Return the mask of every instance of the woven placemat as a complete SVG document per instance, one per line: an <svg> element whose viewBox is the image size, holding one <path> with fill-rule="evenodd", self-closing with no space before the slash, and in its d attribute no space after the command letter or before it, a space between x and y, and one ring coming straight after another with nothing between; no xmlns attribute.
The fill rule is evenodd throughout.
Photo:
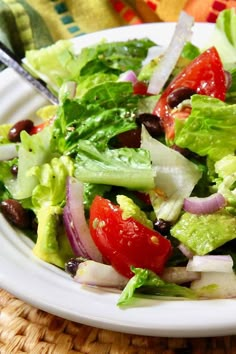
<svg viewBox="0 0 236 354"><path fill-rule="evenodd" d="M128 334L111 331L92 327L72 322L45 312L25 303L4 290L0 290L0 354L7 354L15 353L20 354L24 353L41 354L73 354L77 353L112 354L197 354L232 354L236 353L236 336L213 337L207 338L172 338L152 337Z"/></svg>

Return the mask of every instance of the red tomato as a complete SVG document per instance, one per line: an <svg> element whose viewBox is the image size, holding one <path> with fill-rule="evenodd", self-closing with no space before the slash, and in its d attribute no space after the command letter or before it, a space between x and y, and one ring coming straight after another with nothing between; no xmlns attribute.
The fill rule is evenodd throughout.
<svg viewBox="0 0 236 354"><path fill-rule="evenodd" d="M44 129L44 128L53 123L53 122L55 118L53 116L53 118L46 120L43 122L35 126L32 126L34 127L30 130L30 134L33 135L38 133Z"/></svg>
<svg viewBox="0 0 236 354"><path fill-rule="evenodd" d="M223 100L225 99L226 91L226 81L223 66L218 53L214 46L202 53L187 66L180 74L176 76L163 93L157 103L154 109L154 114L158 115L161 119L164 130L168 139L172 139L174 136L174 117L172 116L171 109L167 103L167 97L174 90L181 87L188 87L194 90L198 94L210 96Z"/></svg>
<svg viewBox="0 0 236 354"><path fill-rule="evenodd" d="M96 196L92 204L90 211L90 230L93 240L105 259L120 273L125 276L131 278L133 274L130 269L131 266L139 267L149 269L158 274L162 273L165 263L171 254L172 248L170 241L161 235L156 231L148 228L131 217L125 220L122 217L122 211L119 206L112 204L110 201L99 196Z"/></svg>
<svg viewBox="0 0 236 354"><path fill-rule="evenodd" d="M147 93L147 84L142 81L138 81L134 84L133 85L133 93L139 95L146 95Z"/></svg>
<svg viewBox="0 0 236 354"><path fill-rule="evenodd" d="M46 121L42 123L35 126L34 125L30 132L31 135L37 134L38 132L42 131L45 127L49 125L48 121Z"/></svg>

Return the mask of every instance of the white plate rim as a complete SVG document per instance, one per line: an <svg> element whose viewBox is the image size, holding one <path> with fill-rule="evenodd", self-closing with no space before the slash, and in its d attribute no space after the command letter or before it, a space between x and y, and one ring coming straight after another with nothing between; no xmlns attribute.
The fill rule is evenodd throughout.
<svg viewBox="0 0 236 354"><path fill-rule="evenodd" d="M230 335L236 334L236 318L234 314L236 310L236 300L232 299L223 300L177 301L142 300L137 302L137 306L124 309L119 309L116 305L119 294L100 289L91 289L85 288L76 283L64 272L35 258L31 252L32 242L22 234L18 232L0 215L0 236L1 240L0 255L0 286L22 300L42 310L75 322L111 330L142 335L170 337L200 337ZM0 73L0 82L1 122L13 122L24 118L47 102L35 92L32 88L9 68ZM79 37L73 40L74 44L77 49L96 43L105 38L110 41L117 40L124 40L128 38L141 38L146 36L154 40L156 39L158 44L167 45L174 30L175 23L151 23L142 25L137 25L106 30ZM211 35L212 25L196 23L194 27L193 42L198 45L202 44L203 33L205 40Z"/></svg>

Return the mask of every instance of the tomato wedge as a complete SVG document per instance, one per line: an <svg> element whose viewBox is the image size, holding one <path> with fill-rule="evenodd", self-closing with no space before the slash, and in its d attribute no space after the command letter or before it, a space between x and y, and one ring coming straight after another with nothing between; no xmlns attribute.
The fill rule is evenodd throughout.
<svg viewBox="0 0 236 354"><path fill-rule="evenodd" d="M162 124L168 139L174 139L174 118L171 111L172 111L167 102L168 96L176 89L182 87L187 87L194 90L198 94L214 97L224 101L226 93L226 82L225 75L222 63L218 53L215 47L211 47L196 58L180 73L175 77L162 94L155 107L153 113L157 115L161 118Z"/></svg>
<svg viewBox="0 0 236 354"><path fill-rule="evenodd" d="M39 124L35 126L33 126L30 132L31 135L37 134L38 133L44 129L45 127L49 125L49 122L47 121L44 122Z"/></svg>
<svg viewBox="0 0 236 354"><path fill-rule="evenodd" d="M147 84L142 81L137 81L137 82L133 84L133 93L137 95L147 95Z"/></svg>
<svg viewBox="0 0 236 354"><path fill-rule="evenodd" d="M96 245L102 254L105 260L109 262L118 272L125 276L131 278L133 274L130 268L132 266L149 269L158 274L162 272L166 262L170 256L172 251L171 242L156 231L145 226L131 217L124 220L122 217L122 211L119 206L115 205L108 200L96 195L90 209L90 229L91 235Z"/></svg>
<svg viewBox="0 0 236 354"><path fill-rule="evenodd" d="M33 135L38 133L44 129L46 127L52 124L55 118L53 118L55 117L48 119L37 125L34 125L30 131L30 135Z"/></svg>

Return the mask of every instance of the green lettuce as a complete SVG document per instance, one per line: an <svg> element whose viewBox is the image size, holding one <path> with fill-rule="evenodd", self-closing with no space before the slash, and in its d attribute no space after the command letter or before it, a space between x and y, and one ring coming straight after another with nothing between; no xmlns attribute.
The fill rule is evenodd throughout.
<svg viewBox="0 0 236 354"><path fill-rule="evenodd" d="M217 175L215 179L215 185L212 187L214 188L226 198L227 204L226 209L232 213L236 214L236 156L234 155L228 155L223 158L215 163L215 171Z"/></svg>
<svg viewBox="0 0 236 354"><path fill-rule="evenodd" d="M3 124L1 125L0 126L0 144L5 144L10 143L9 139L8 138L8 134L10 129L12 125L10 124Z"/></svg>
<svg viewBox="0 0 236 354"><path fill-rule="evenodd" d="M98 71L109 72L123 72L131 69L135 71L140 69L142 62L145 58L147 54L149 48L157 44L146 38L141 39L135 39L126 41L114 42L109 43L104 41L97 45L88 47L83 49L80 54L81 61L85 62L81 70L81 75L86 75L98 72Z"/></svg>
<svg viewBox="0 0 236 354"><path fill-rule="evenodd" d="M50 46L43 48L35 50L30 50L26 52L26 60L25 65L27 70L31 71L34 76L39 77L45 81L52 89L52 90L57 92L61 86L65 81L73 81L79 74L81 68L78 61L79 61L78 57L75 55L72 42L68 40L61 40Z"/></svg>
<svg viewBox="0 0 236 354"><path fill-rule="evenodd" d="M53 156L53 151L52 153L51 147L52 127L47 127L37 134L33 135L29 135L26 131L21 131L21 143L19 147L18 156L18 170L17 177L15 183L11 185L10 192L15 199L23 199L31 197L33 189L37 186L37 178L30 173L30 169L36 166L39 166L45 163L50 161Z"/></svg>
<svg viewBox="0 0 236 354"><path fill-rule="evenodd" d="M137 95L133 95L132 84L127 82L109 82L94 87L85 93L81 99L70 100L66 98L59 109L57 118L54 124L54 140L58 150L62 153L71 154L76 152L79 139L89 140L102 148L106 147L110 139L118 134L136 128L135 120L139 98Z"/></svg>
<svg viewBox="0 0 236 354"><path fill-rule="evenodd" d="M192 299L196 299L197 297L193 290L173 283L169 283L161 279L158 275L151 271L146 269L131 267L134 275L129 281L123 291L118 301L117 306L123 306L130 305L134 300L135 295L144 295L164 297L178 297Z"/></svg>
<svg viewBox="0 0 236 354"><path fill-rule="evenodd" d="M64 82L73 81L80 83L84 78L99 72L110 76L116 75L118 77L121 72L131 69L136 71L141 67L142 61L146 56L149 48L155 44L152 41L144 38L145 39L136 39L123 42L116 42L110 43L103 41L95 45L83 48L79 54L75 52L72 41L66 40L61 40L50 46L36 50L31 50L26 52L26 59L25 66L36 76L38 76L46 82L57 93ZM93 85L92 79L90 82Z"/></svg>
<svg viewBox="0 0 236 354"><path fill-rule="evenodd" d="M224 210L215 213L209 214L203 214L199 215L187 213L188 212L183 213L178 221L171 229L171 235L177 239L198 255L205 255L226 243L227 242L236 238L236 218L226 211Z"/></svg>
<svg viewBox="0 0 236 354"><path fill-rule="evenodd" d="M15 178L12 173L11 170L12 166L17 165L17 159L11 159L13 160L4 161L0 161L0 201L7 199L11 197L11 194L9 190L10 189L12 184L15 183Z"/></svg>
<svg viewBox="0 0 236 354"><path fill-rule="evenodd" d="M91 141L85 140L80 140L77 145L77 154L75 160L75 176L81 181L87 183L104 184L109 185L120 186L132 189L147 190L154 187L154 183L153 172L149 152L144 149L135 149L129 148L111 149L99 150Z"/></svg>
<svg viewBox="0 0 236 354"><path fill-rule="evenodd" d="M183 205L184 198L188 197L201 177L201 172L197 165L190 161L182 155L150 136L147 130L143 126L142 131L142 140L141 147L150 152L151 159L154 172L155 186L154 190L148 192L155 212L158 219L162 219L170 221L175 221L178 217Z"/></svg>
<svg viewBox="0 0 236 354"><path fill-rule="evenodd" d="M192 60L196 58L196 57L200 55L200 49L196 46L190 42L187 42L184 47L182 52L181 55L182 58Z"/></svg>
<svg viewBox="0 0 236 354"><path fill-rule="evenodd" d="M111 190L112 186L103 184L84 183L83 184L83 204L86 212L89 212L89 210L93 200L97 194L98 195L103 196L103 195Z"/></svg>
<svg viewBox="0 0 236 354"><path fill-rule="evenodd" d="M226 69L230 69L236 65L236 13L235 8L231 8L233 9L228 9L221 12L218 17L214 29L213 33L209 41L209 45L215 46L217 50Z"/></svg>
<svg viewBox="0 0 236 354"><path fill-rule="evenodd" d="M99 72L94 74L83 76L81 76L77 84L76 89L75 97L81 97L89 90L93 87L104 83L105 82L116 82L118 77L117 76L116 74L109 74L101 72Z"/></svg>
<svg viewBox="0 0 236 354"><path fill-rule="evenodd" d="M230 70L229 70L231 77L231 84L226 93L226 101L230 103L236 103L236 67L235 67Z"/></svg>
<svg viewBox="0 0 236 354"><path fill-rule="evenodd" d="M192 110L188 118L180 121L176 120L175 127L175 144L183 148L186 148L196 153L201 156L208 156L211 160L216 161L229 154L233 154L236 149L236 141L235 137L236 133L236 122L235 118L236 114L236 104L230 105L215 98L199 95L193 95L191 100Z"/></svg>

